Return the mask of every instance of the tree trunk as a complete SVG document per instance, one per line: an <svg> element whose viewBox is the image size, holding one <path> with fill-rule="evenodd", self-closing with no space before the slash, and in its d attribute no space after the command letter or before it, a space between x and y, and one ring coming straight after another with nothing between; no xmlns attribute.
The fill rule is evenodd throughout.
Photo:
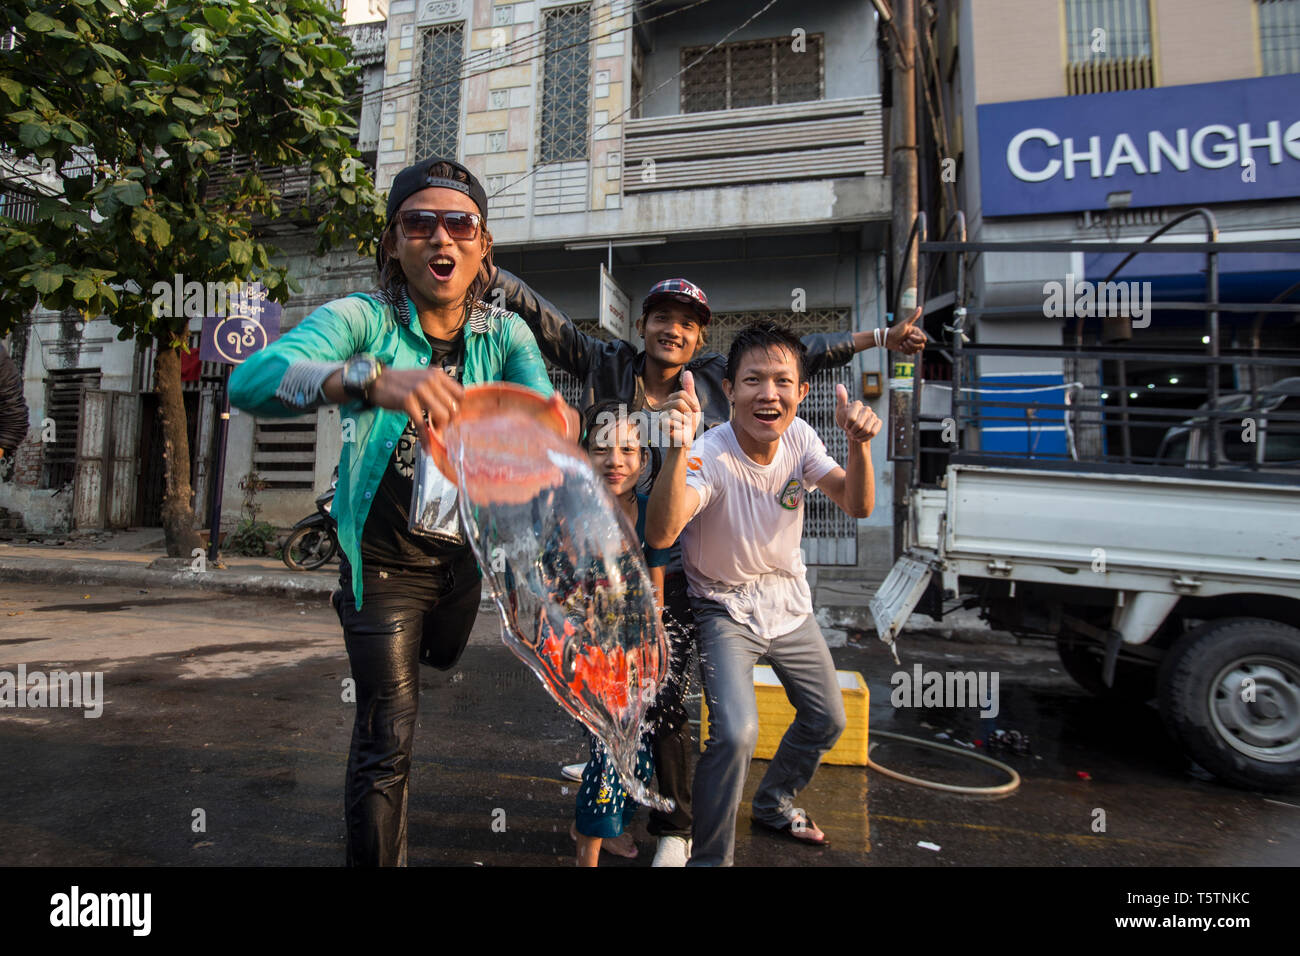
<svg viewBox="0 0 1300 956"><path fill-rule="evenodd" d="M202 546L194 525L194 517L191 505L193 493L190 481L191 460L181 378L180 353L177 348L168 348L160 341L157 345L155 392L158 396L163 425L163 454L165 465L165 487L162 508L162 515L167 553L171 557L190 557L194 549Z"/></svg>

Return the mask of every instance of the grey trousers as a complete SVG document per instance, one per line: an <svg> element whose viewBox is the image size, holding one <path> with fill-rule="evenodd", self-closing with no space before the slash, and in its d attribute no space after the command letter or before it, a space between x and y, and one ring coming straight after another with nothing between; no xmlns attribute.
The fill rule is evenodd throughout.
<svg viewBox="0 0 1300 956"><path fill-rule="evenodd" d="M779 826L794 818L794 797L811 779L823 755L835 745L847 721L830 651L812 614L797 629L768 643L734 620L720 604L693 598L704 688L709 711L709 737L696 770L693 793L694 813L692 866L730 866L733 862L737 813L759 730L752 669L761 656L773 667L796 713L753 798L752 809L754 819Z"/></svg>

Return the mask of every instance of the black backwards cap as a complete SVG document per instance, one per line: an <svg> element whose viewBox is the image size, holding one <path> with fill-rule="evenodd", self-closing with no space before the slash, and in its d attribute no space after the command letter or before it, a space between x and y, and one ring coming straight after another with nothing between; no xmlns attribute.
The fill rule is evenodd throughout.
<svg viewBox="0 0 1300 956"><path fill-rule="evenodd" d="M431 158L403 169L393 180L387 204L387 222L391 223L397 211L405 200L422 189L433 187L450 188L468 195L478 208L480 214L486 221L488 204L486 191L477 178L465 166L448 159ZM445 163L467 176L467 183L452 179L427 175L429 168L438 163Z"/></svg>
<svg viewBox="0 0 1300 956"><path fill-rule="evenodd" d="M399 208L410 196L423 189L433 187L450 188L468 195L478 208L480 214L486 222L488 201L486 191L478 179L464 166L450 159L434 157L407 167L397 174L391 185L387 204L385 230L391 224ZM463 173L468 179L467 184L454 179L431 176L427 171L437 163L444 163ZM382 271L387 256L381 242L376 252L376 266Z"/></svg>

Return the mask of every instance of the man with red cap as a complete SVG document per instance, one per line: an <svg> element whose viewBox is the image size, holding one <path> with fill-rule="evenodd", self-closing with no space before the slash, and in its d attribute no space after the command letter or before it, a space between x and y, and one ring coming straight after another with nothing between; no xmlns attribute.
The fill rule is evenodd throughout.
<svg viewBox="0 0 1300 956"><path fill-rule="evenodd" d="M654 437L666 433L659 426L659 410L681 387L681 372L690 370L700 410L700 432L727 422L732 414L722 385L728 359L720 353L703 350L712 313L707 297L701 288L685 278L664 279L652 286L644 301L636 327L646 346L642 351L625 341L602 341L580 331L569 317L510 272L497 268L487 297L519 315L536 335L543 356L581 381L579 410L608 399L626 404L631 413L644 413L649 419L649 463L637 490L649 494L662 462L663 450ZM684 866L689 855L692 820L690 783L687 770L688 716L682 701L691 651L691 614L679 548L673 545L665 583L666 612L682 626L672 628L672 674L648 716L654 727L652 746L660 792L677 804L673 813L652 811L647 830L660 838L654 866ZM880 346L911 355L924 348L927 336L916 324L922 311L918 308L910 317L886 330L804 335L807 374L846 364L856 352Z"/></svg>

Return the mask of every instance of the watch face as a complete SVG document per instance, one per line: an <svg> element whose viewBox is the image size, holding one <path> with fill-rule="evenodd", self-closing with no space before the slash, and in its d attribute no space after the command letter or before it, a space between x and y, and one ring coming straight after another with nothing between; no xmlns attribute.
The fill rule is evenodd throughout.
<svg viewBox="0 0 1300 956"><path fill-rule="evenodd" d="M355 358L346 365L343 378L345 388L359 397L375 376L376 364L371 358Z"/></svg>

